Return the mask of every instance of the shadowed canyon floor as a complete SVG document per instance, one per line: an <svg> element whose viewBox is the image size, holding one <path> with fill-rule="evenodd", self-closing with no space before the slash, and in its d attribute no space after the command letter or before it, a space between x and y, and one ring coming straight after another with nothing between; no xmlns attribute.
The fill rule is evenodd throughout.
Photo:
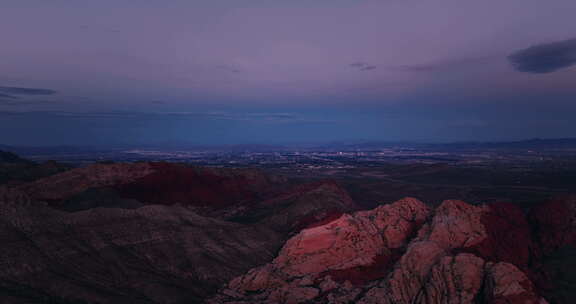
<svg viewBox="0 0 576 304"><path fill-rule="evenodd" d="M458 200L448 200L434 207L413 198L407 198L369 210L361 210L337 181L319 181L303 184L251 169L214 169L167 163L129 163L123 164L97 164L69 170L57 170L34 179L8 183L0 187L0 237L3 248L0 252L0 303L383 303L575 303L576 299L570 289L576 281L569 269L574 265L574 247L576 243L576 197L561 197L526 210L509 203L474 205Z"/></svg>

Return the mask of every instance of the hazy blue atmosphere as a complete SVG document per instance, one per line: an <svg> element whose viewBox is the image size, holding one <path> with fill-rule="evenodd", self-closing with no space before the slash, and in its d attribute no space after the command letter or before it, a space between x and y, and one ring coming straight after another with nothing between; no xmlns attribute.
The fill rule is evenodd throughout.
<svg viewBox="0 0 576 304"><path fill-rule="evenodd" d="M537 137L576 137L576 25L574 0L537 1L525 0L496 1L336 0L303 1L207 0L203 1L53 0L1 0L0 5L0 35L4 38L0 50L0 143L13 145L100 144L180 142L206 144L323 142L354 139L392 141L512 140Z"/></svg>

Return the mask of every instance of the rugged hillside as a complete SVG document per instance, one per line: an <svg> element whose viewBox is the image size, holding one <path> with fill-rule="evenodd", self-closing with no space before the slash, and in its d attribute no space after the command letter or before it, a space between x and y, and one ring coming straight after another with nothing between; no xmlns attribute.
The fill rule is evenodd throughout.
<svg viewBox="0 0 576 304"><path fill-rule="evenodd" d="M30 162L26 160L21 158L17 155L11 152L5 151L0 151L0 163L28 163Z"/></svg>
<svg viewBox="0 0 576 304"><path fill-rule="evenodd" d="M314 222L323 220L328 214L324 210L332 210L341 214L356 207L344 190L331 181L292 186L281 178L269 177L256 170L213 169L161 163L137 163L133 164L97 164L60 173L29 183L0 188L0 237L3 247L0 256L0 303L42 303L49 301L58 303L195 303L217 291L222 284L254 267L272 260L290 233L299 229L303 219Z"/></svg>
<svg viewBox="0 0 576 304"><path fill-rule="evenodd" d="M528 214L514 204L473 205L452 199L433 208L412 197L366 211L357 211L357 205L336 182L329 180L295 185L280 177L269 176L257 170L219 169L164 163L135 163L130 164L98 164L66 171L27 183L21 182L0 188L0 303L389 303L575 303L576 278L571 270L575 266L576 230L576 197L560 198L533 208Z"/></svg>
<svg viewBox="0 0 576 304"><path fill-rule="evenodd" d="M68 170L68 166L52 161L45 162L40 164L24 159L15 154L10 152L0 151L0 185L5 184L17 184L29 182Z"/></svg>
<svg viewBox="0 0 576 304"><path fill-rule="evenodd" d="M353 210L357 207L345 191L336 182L324 181L293 185L281 176L272 176L255 169L226 169L197 167L172 163L144 163L96 164L63 172L17 187L37 200L49 202L51 206L68 211L76 211L99 207L136 208L145 205L182 205L201 215L246 223L262 222L263 224L285 232L300 228L308 222L315 222L329 216Z"/></svg>
<svg viewBox="0 0 576 304"><path fill-rule="evenodd" d="M358 209L358 207L350 197L346 191L333 181L325 180L326 181L313 182L290 187L268 199L264 200L245 208L230 220L246 223L258 223L274 229L281 232L291 232L298 231L307 226L317 224L322 221L331 220L338 217L344 213Z"/></svg>
<svg viewBox="0 0 576 304"><path fill-rule="evenodd" d="M524 303L547 303L546 298L553 303L574 303L574 296L562 286L564 277L558 274L558 265L546 265L546 258L559 249L575 246L576 220L576 202L573 198L549 203L537 209L527 218L519 207L509 204L499 204L474 206L461 201L446 201L433 211L417 199L406 199L368 211L346 214L326 224L305 229L287 241L276 258L272 261L230 281L209 303Z"/></svg>
<svg viewBox="0 0 576 304"><path fill-rule="evenodd" d="M263 226L249 226L202 217L182 207L172 206L146 206L135 210L98 208L74 213L59 212L31 199L26 195L13 189L0 188L0 237L3 247L0 253L0 303L44 303L49 300L68 301L83 301L87 303L180 303L184 301L195 302L208 295L224 282L273 257L282 240L280 235Z"/></svg>

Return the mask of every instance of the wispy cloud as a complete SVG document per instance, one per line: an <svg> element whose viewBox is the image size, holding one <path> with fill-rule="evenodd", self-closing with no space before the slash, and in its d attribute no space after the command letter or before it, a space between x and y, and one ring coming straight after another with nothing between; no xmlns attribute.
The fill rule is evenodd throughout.
<svg viewBox="0 0 576 304"><path fill-rule="evenodd" d="M118 29L113 27L97 26L81 25L79 28L83 30L89 30L107 32L117 33L122 32Z"/></svg>
<svg viewBox="0 0 576 304"><path fill-rule="evenodd" d="M349 65L349 66L360 71L368 71L373 70L377 68L375 65L373 65L363 62L356 62Z"/></svg>
<svg viewBox="0 0 576 304"><path fill-rule="evenodd" d="M51 101L47 101L33 100L35 101L30 100L14 99L9 98L5 99L2 99L0 95L0 106L7 107L5 106L12 107L30 105L54 105L55 103Z"/></svg>
<svg viewBox="0 0 576 304"><path fill-rule="evenodd" d="M14 87L10 87L0 86L0 94L5 94L10 96L17 95L52 95L57 93L57 91L49 89L30 88Z"/></svg>
<svg viewBox="0 0 576 304"><path fill-rule="evenodd" d="M517 51L508 56L508 59L512 65L517 71L531 73L541 74L550 73L565 68L576 65L576 39L571 39L549 43L545 43L534 45L528 48Z"/></svg>
<svg viewBox="0 0 576 304"><path fill-rule="evenodd" d="M0 100L3 99L17 99L18 97L12 95L0 93Z"/></svg>
<svg viewBox="0 0 576 304"><path fill-rule="evenodd" d="M218 120L246 121L259 122L293 123L300 122L318 123L333 122L329 120L320 119L305 117L296 113L266 112L249 112L239 113L229 112L216 111L212 112L172 112L156 113L161 115L184 116L196 117L200 118Z"/></svg>
<svg viewBox="0 0 576 304"><path fill-rule="evenodd" d="M473 57L461 58L432 63L425 64L403 65L399 66L391 67L392 70L395 70L411 72L433 72L456 68L461 67L477 65L487 63L494 58L490 56L482 56L480 57Z"/></svg>
<svg viewBox="0 0 576 304"><path fill-rule="evenodd" d="M233 73L240 73L241 71L238 67L231 65L219 65L215 67L218 68L216 69L222 70Z"/></svg>
<svg viewBox="0 0 576 304"><path fill-rule="evenodd" d="M55 117L77 119L135 119L139 120L152 119L170 119L183 118L233 121L256 122L283 123L330 123L336 121L310 117L294 113L268 112L251 112L239 113L215 111L211 112L188 112L184 111L164 112L113 112L83 112L61 111L1 111L0 116L5 115L15 116L18 115L34 115L48 117Z"/></svg>

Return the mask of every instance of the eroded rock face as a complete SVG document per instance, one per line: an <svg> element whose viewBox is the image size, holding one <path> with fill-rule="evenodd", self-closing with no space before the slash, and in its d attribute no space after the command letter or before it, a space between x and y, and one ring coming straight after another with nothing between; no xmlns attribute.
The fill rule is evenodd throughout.
<svg viewBox="0 0 576 304"><path fill-rule="evenodd" d="M252 270L245 275L232 280L229 285L230 293L248 297L247 292L258 293L252 300L264 300L272 302L281 300L286 303L299 302L313 299L320 295L322 290L329 291L330 284L337 286L345 281L336 284L334 280L351 280L358 285L366 280L381 278L386 274L387 268L397 257L396 251L402 248L429 214L429 208L416 199L408 198L392 204L382 206L370 211L361 211L350 215L346 214L327 224L303 230L287 242L272 263ZM305 299L300 299L302 287L307 290ZM216 299L215 301L234 301L234 299ZM362 277L371 271L370 276Z"/></svg>
<svg viewBox="0 0 576 304"><path fill-rule="evenodd" d="M323 303L547 303L539 294L525 271L529 265L532 244L529 225L520 209L512 205L505 204L474 206L461 201L446 201L433 211L415 199L405 199L392 204L381 206L373 210L346 214L331 222L304 230L286 242L276 259L267 265L252 270L232 281L209 303Z"/></svg>
<svg viewBox="0 0 576 304"><path fill-rule="evenodd" d="M0 237L3 246L0 255L0 303L45 303L49 302L64 303L75 301L90 303L168 303L197 302L214 292L221 284L272 258L283 241L280 235L269 229L256 225L249 226L217 220L200 216L183 207L152 205L133 210L100 208L71 213L55 210L32 199L18 190L0 187Z"/></svg>

